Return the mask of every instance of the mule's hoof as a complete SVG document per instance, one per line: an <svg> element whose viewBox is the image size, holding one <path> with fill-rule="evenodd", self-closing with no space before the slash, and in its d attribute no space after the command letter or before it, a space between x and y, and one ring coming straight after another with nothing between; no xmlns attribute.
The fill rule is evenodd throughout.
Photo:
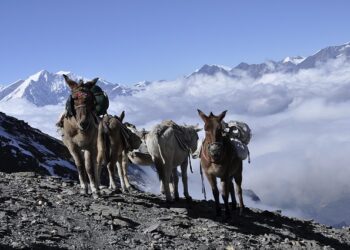
<svg viewBox="0 0 350 250"><path fill-rule="evenodd" d="M231 210L234 211L236 211L237 207L237 206L238 205L233 203L231 206Z"/></svg>
<svg viewBox="0 0 350 250"><path fill-rule="evenodd" d="M87 195L88 194L88 190L86 189L80 189L80 194L85 195Z"/></svg>
<svg viewBox="0 0 350 250"><path fill-rule="evenodd" d="M174 201L179 201L180 200L179 196L178 196L174 198Z"/></svg>
<svg viewBox="0 0 350 250"><path fill-rule="evenodd" d="M115 186L109 186L109 188L108 189L112 191L116 191L117 189L117 187Z"/></svg>
<svg viewBox="0 0 350 250"><path fill-rule="evenodd" d="M98 193L92 193L92 195L93 199L97 199L100 198L100 194Z"/></svg>
<svg viewBox="0 0 350 250"><path fill-rule="evenodd" d="M170 206L170 205L174 204L174 200L172 199L166 199L166 204Z"/></svg>
<svg viewBox="0 0 350 250"><path fill-rule="evenodd" d="M226 221L231 219L231 214L228 210L226 213L225 211L225 218L224 218Z"/></svg>
<svg viewBox="0 0 350 250"><path fill-rule="evenodd" d="M239 207L239 214L241 217L244 211L244 207Z"/></svg>
<svg viewBox="0 0 350 250"><path fill-rule="evenodd" d="M191 196L187 196L185 197L187 202L192 202L192 197Z"/></svg>

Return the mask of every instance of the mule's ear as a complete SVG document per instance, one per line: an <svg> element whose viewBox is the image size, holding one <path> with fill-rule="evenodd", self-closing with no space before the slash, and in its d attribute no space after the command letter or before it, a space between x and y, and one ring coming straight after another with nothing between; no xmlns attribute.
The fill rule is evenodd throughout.
<svg viewBox="0 0 350 250"><path fill-rule="evenodd" d="M218 117L221 122L224 118L226 114L227 110L226 110L222 112Z"/></svg>
<svg viewBox="0 0 350 250"><path fill-rule="evenodd" d="M202 120L206 123L206 122L208 118L201 110L197 109L198 113Z"/></svg>
<svg viewBox="0 0 350 250"><path fill-rule="evenodd" d="M97 82L99 79L100 78L94 78L94 79L85 83L85 85L89 88L93 87Z"/></svg>
<svg viewBox="0 0 350 250"><path fill-rule="evenodd" d="M77 87L78 84L74 81L70 79L67 75L63 74L63 76L66 82L71 89L75 89L73 88Z"/></svg>
<svg viewBox="0 0 350 250"><path fill-rule="evenodd" d="M120 121L122 122L125 116L125 111L122 111L122 112L119 117Z"/></svg>

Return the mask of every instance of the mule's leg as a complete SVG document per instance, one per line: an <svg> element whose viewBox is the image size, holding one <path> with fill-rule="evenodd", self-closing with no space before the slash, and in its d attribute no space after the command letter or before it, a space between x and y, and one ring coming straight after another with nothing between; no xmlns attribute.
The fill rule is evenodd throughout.
<svg viewBox="0 0 350 250"><path fill-rule="evenodd" d="M85 169L84 167L84 163L82 155L80 149L79 149L76 147L70 147L70 152L73 158L78 171L80 186L81 188L80 193L83 194L87 194L88 192L88 187Z"/></svg>
<svg viewBox="0 0 350 250"><path fill-rule="evenodd" d="M97 157L97 153L98 152L94 151L91 156L93 157L91 159L92 163L92 167L94 179L94 183L96 187L97 192L99 195L99 189L100 191L99 184L97 182L96 177L98 174Z"/></svg>
<svg viewBox="0 0 350 250"><path fill-rule="evenodd" d="M243 197L242 192L242 161L240 161L240 171L237 172L234 176L235 181L237 190L237 194L239 198L239 206L240 214L242 214L244 207Z"/></svg>
<svg viewBox="0 0 350 250"><path fill-rule="evenodd" d="M97 157L97 161L95 175L95 181L98 188L101 184L101 174L104 162L104 156L105 152L98 151Z"/></svg>
<svg viewBox="0 0 350 250"><path fill-rule="evenodd" d="M173 199L172 198L170 188L170 184L172 172L171 166L168 164L166 164L163 166L164 170L163 168L164 173L162 183L163 181L164 189L167 203L168 202L172 202Z"/></svg>
<svg viewBox="0 0 350 250"><path fill-rule="evenodd" d="M186 199L186 200L191 201L192 199L190 195L189 196L188 187L188 178L187 171L188 163L186 160L185 162L181 164L181 171L183 187L184 195Z"/></svg>
<svg viewBox="0 0 350 250"><path fill-rule="evenodd" d="M176 166L175 168L172 169L172 174L173 190L174 198L177 202L179 199L178 184L179 180Z"/></svg>
<svg viewBox="0 0 350 250"><path fill-rule="evenodd" d="M229 206L229 201L228 203L229 197L230 185L232 184L229 184L233 182L228 178L224 178L226 179L221 179L222 194L223 202L224 200L225 210L225 214L226 218L230 218L231 216Z"/></svg>
<svg viewBox="0 0 350 250"><path fill-rule="evenodd" d="M110 152L106 152L105 141L105 137L103 131L103 126L101 122L99 125L99 128L97 142L97 158L96 162L97 162L95 174L95 179L97 187L99 188L101 184L101 175L102 169L106 163L106 153L110 154L108 153Z"/></svg>
<svg viewBox="0 0 350 250"><path fill-rule="evenodd" d="M165 194L167 203L172 201L169 185L171 174L171 169L167 170L167 167L164 163L163 165L163 161L158 159L154 157L152 157L152 159L154 163L158 173L161 183L160 185L161 193Z"/></svg>
<svg viewBox="0 0 350 250"><path fill-rule="evenodd" d="M174 186L174 181L173 174L170 175L169 183L169 187L170 193L174 194L175 187ZM165 195L166 194L165 191L164 184L161 178L160 181L160 190L161 194Z"/></svg>
<svg viewBox="0 0 350 250"><path fill-rule="evenodd" d="M161 194L165 195L165 191L163 182L160 178L160 190Z"/></svg>
<svg viewBox="0 0 350 250"><path fill-rule="evenodd" d="M128 165L128 159L127 152L123 151L122 155L121 166L122 164L123 178L125 186L126 189L130 190L132 187L129 181L127 173Z"/></svg>
<svg viewBox="0 0 350 250"><path fill-rule="evenodd" d="M113 190L114 192L117 189L115 179L115 167L117 160L115 154L112 154L110 160L111 161L107 164L107 168L109 176L109 189ZM119 172L119 166L118 168L118 174ZM121 182L122 184L122 179Z"/></svg>
<svg viewBox="0 0 350 250"><path fill-rule="evenodd" d="M95 159L93 159L94 154L90 151L89 150L85 150L84 152L85 164L86 173L87 173L89 179L91 191L94 198L97 198L98 196L95 180L94 167L94 163Z"/></svg>
<svg viewBox="0 0 350 250"><path fill-rule="evenodd" d="M118 174L121 186L122 192L126 192L126 187L124 181L124 174L122 166L122 161L121 157L122 156L118 157L117 166Z"/></svg>
<svg viewBox="0 0 350 250"><path fill-rule="evenodd" d="M204 171L211 186L213 195L215 200L216 210L216 214L217 216L221 216L221 211L219 197L219 191L217 187L217 183L216 178L214 175L209 174L205 171Z"/></svg>
<svg viewBox="0 0 350 250"><path fill-rule="evenodd" d="M171 170L171 172L169 182L169 189L171 194L174 194L175 187L174 184L174 180L173 175Z"/></svg>
<svg viewBox="0 0 350 250"><path fill-rule="evenodd" d="M234 187L233 180L231 180L230 183L230 191L232 203L232 210L236 210L237 206L237 204L236 200Z"/></svg>

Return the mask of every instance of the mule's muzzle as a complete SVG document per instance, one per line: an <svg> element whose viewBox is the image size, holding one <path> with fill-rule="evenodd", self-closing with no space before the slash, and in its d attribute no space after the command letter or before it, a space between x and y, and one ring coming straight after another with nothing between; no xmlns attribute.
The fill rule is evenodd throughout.
<svg viewBox="0 0 350 250"><path fill-rule="evenodd" d="M209 144L208 146L208 150L211 157L215 161L219 160L221 156L223 145L222 143L217 142L215 143Z"/></svg>

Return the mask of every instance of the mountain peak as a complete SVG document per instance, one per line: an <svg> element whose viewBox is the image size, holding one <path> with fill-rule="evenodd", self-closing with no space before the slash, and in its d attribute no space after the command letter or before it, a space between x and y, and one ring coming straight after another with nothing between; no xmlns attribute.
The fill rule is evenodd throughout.
<svg viewBox="0 0 350 250"><path fill-rule="evenodd" d="M67 75L73 74L69 71L64 71L62 70L57 72L54 74L62 75L64 74Z"/></svg>
<svg viewBox="0 0 350 250"><path fill-rule="evenodd" d="M299 64L300 63L305 60L305 58L300 56L291 57L289 56L287 57L281 62L286 63L291 63L295 65Z"/></svg>
<svg viewBox="0 0 350 250"><path fill-rule="evenodd" d="M67 74L71 78L75 80L83 79L87 81L87 78L75 75L74 73L67 71L59 71L56 73L51 73L46 70L42 70L30 76L26 80L22 80L0 89L0 102L7 101L14 99L25 99L37 106L54 105L62 103L66 100L70 93L70 91L62 75ZM100 78L98 84L109 96L112 99L117 96L133 95L132 93L140 91L142 88L136 86L134 87L129 87L109 82Z"/></svg>
<svg viewBox="0 0 350 250"><path fill-rule="evenodd" d="M41 77L45 77L47 80L47 78L50 73L46 70L40 70L39 72L35 73L36 74L30 76L27 80L38 81Z"/></svg>
<svg viewBox="0 0 350 250"><path fill-rule="evenodd" d="M214 75L219 72L227 75L229 70L231 70L231 68L225 66L217 65L213 64L213 65L208 64L204 64L201 68L196 70L195 72L190 75L189 76L189 77L195 75L199 74Z"/></svg>

